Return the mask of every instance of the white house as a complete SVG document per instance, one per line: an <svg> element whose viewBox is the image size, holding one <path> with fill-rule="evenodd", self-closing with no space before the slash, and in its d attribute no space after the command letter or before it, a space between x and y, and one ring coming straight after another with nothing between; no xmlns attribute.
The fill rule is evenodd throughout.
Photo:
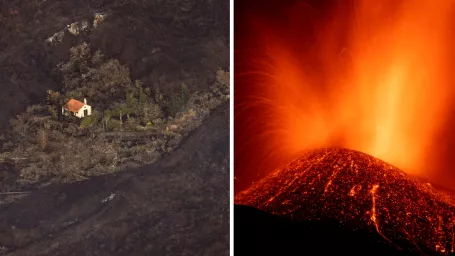
<svg viewBox="0 0 455 256"><path fill-rule="evenodd" d="M62 107L62 114L66 115L70 115L70 114L80 118L86 117L91 115L92 113L92 109L90 105L87 105L87 101L84 97L84 102L81 102L72 98L67 104Z"/></svg>

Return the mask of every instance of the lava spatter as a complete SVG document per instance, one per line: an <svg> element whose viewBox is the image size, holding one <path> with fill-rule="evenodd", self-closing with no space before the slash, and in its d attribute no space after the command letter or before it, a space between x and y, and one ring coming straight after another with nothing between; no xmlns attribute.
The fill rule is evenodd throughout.
<svg viewBox="0 0 455 256"><path fill-rule="evenodd" d="M437 252L443 255L453 254L455 245L455 224L454 220L455 210L453 195L440 191L413 177L409 176L397 168L369 155L353 150L333 148L311 151L270 175L246 190L238 194L235 199L236 204L251 206L277 215L284 216L297 220L337 219L342 223L351 225L358 228L367 228L383 237L385 241L390 242L398 248L421 252Z"/></svg>

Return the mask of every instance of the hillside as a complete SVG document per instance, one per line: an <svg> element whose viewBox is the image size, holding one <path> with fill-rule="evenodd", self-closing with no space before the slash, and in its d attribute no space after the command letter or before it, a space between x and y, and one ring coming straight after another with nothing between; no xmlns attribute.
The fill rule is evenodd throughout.
<svg viewBox="0 0 455 256"><path fill-rule="evenodd" d="M229 252L229 1L141 1L106 0L98 1L48 1L0 0L0 106L0 255L223 255ZM87 99L93 110L91 115L82 118L60 114L63 106L71 99L83 102Z"/></svg>
<svg viewBox="0 0 455 256"><path fill-rule="evenodd" d="M229 99L229 2L194 1L108 1L93 3L86 1L75 3L67 1L13 1L2 3L0 51L0 84L4 92L0 97L0 178L0 193L40 187L55 183L64 183L86 180L91 177L134 168L153 163L174 151L191 131L198 127L211 112ZM61 109L71 99L88 102L92 109L92 115L81 119L62 116Z"/></svg>
<svg viewBox="0 0 455 256"><path fill-rule="evenodd" d="M9 119L25 110L28 105L36 104L43 100L48 89L58 90L62 88L62 77L56 66L60 63L68 61L70 48L83 42L88 42L94 50L99 50L109 58L114 58L130 68L133 81L139 79L148 85L161 84L164 91L171 91L183 82L189 85L192 90L205 90L215 79L215 73L219 68L226 70L229 66L229 1L188 1L184 0L172 1L127 1L115 0L93 1L32 1L16 0L0 2L0 82L3 92L0 96L0 106L8 106L0 108L0 128L5 129ZM87 20L92 28L96 13L106 14L105 20L96 27L77 35L66 32L62 35L61 42L51 44L46 40L63 31L71 24Z"/></svg>
<svg viewBox="0 0 455 256"><path fill-rule="evenodd" d="M87 255L136 255L227 255L229 250L229 105L225 104L212 114L202 126L192 133L179 149L161 161L148 166L122 173L97 177L87 181L73 184L52 186L31 194L19 203L0 206L0 255Z"/></svg>

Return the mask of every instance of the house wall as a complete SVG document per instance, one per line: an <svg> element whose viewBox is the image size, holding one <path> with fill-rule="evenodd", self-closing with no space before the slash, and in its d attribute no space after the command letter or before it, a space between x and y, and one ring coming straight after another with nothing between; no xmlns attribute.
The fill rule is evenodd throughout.
<svg viewBox="0 0 455 256"><path fill-rule="evenodd" d="M88 115L89 117L92 113L92 110L90 105L83 105L85 106L81 108L76 114L76 116L80 118L84 117L84 110L87 109L88 111Z"/></svg>

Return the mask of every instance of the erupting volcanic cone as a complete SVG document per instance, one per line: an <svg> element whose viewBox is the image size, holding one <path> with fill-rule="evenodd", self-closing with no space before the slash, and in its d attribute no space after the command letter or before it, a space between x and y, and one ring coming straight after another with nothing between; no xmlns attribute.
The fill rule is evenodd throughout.
<svg viewBox="0 0 455 256"><path fill-rule="evenodd" d="M284 216L296 221L319 220L336 220L345 225L361 229L368 229L379 234L386 241L393 244L398 248L426 253L454 254L455 222L455 206L453 198L450 194L436 190L432 186L406 174L397 168L369 155L348 149L319 149L310 152L258 182L245 191L238 194L235 199L235 204L250 206L280 216Z"/></svg>

